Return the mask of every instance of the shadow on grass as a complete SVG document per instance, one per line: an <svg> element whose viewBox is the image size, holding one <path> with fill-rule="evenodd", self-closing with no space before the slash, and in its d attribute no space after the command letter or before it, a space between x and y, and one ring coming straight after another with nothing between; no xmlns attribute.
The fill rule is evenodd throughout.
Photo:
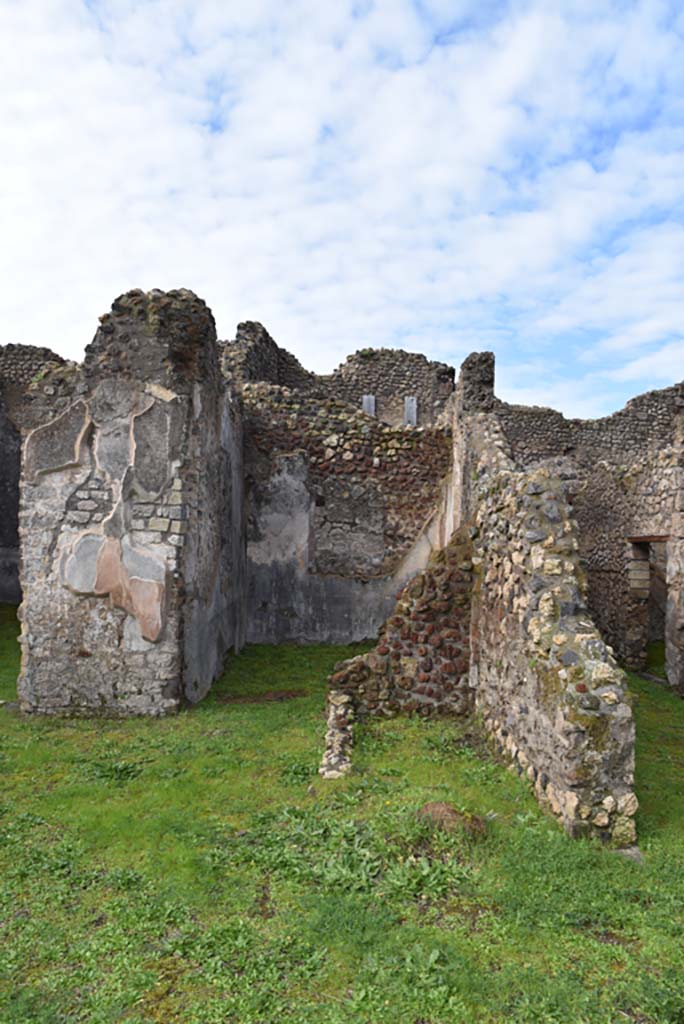
<svg viewBox="0 0 684 1024"><path fill-rule="evenodd" d="M17 691L16 684L20 666L20 650L17 640L20 628L17 619L17 609L14 605L0 604L0 700L9 701L15 700Z"/></svg>

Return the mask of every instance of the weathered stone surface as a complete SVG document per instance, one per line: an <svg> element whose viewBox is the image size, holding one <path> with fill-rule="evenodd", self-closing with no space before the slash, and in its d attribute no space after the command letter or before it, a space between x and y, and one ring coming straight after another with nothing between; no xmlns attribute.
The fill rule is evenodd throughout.
<svg viewBox="0 0 684 1024"><path fill-rule="evenodd" d="M19 557L18 514L20 466L20 449L21 445L19 433L7 414L1 392L0 394L0 603L18 603L20 599L20 589L18 569Z"/></svg>
<svg viewBox="0 0 684 1024"><path fill-rule="evenodd" d="M47 474L78 465L81 457L81 447L85 439L90 423L90 415L84 402L77 402L54 420L32 431L28 436L24 447L23 472L28 479L35 480L40 474Z"/></svg>
<svg viewBox="0 0 684 1024"><path fill-rule="evenodd" d="M565 484L547 465L525 470L515 465L496 415L479 414L463 425L477 483L469 498L476 521L475 559L478 567L473 598L471 640L471 683L478 707L501 752L509 756L519 772L529 774L539 801L550 809L572 836L591 828L601 839L623 846L634 842L633 828L626 827L616 808L633 806L634 728L624 677L594 625L583 602L585 590L574 521L565 494ZM541 551L536 537L546 535ZM511 549L521 556L509 560Z"/></svg>
<svg viewBox="0 0 684 1024"><path fill-rule="evenodd" d="M135 478L140 490L156 495L160 493L168 482L169 464L172 453L170 449L171 431L170 412L163 402L158 401L152 403L147 409L134 418L133 425L134 458Z"/></svg>
<svg viewBox="0 0 684 1024"><path fill-rule="evenodd" d="M226 647L242 643L244 578L241 439L238 408L219 373L213 318L204 304L189 292L134 292L117 299L88 350L80 397L56 417L29 430L25 441L21 523L24 562L23 657L19 693L23 710L47 713L164 714L202 696L221 667Z"/></svg>
<svg viewBox="0 0 684 1024"><path fill-rule="evenodd" d="M341 693L349 701L355 716L372 715L388 716L401 712L430 716L436 714L463 714L471 708L468 672L469 616L472 564L470 560L470 539L467 529L454 535L445 549L433 555L426 570L406 585L398 596L394 612L383 625L375 650L337 665L329 680L328 704L330 709ZM336 732L334 715L330 714L323 765L329 764L334 749L344 742L345 757L350 760L352 742L351 729L345 721L345 741Z"/></svg>

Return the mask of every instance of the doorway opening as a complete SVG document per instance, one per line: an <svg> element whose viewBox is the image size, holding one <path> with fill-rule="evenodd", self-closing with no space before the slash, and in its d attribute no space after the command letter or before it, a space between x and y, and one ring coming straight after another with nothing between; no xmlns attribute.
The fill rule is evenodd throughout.
<svg viewBox="0 0 684 1024"><path fill-rule="evenodd" d="M629 599L627 633L627 662L629 667L666 680L666 650L667 582L667 536L632 537L628 539L628 549L627 572L629 584Z"/></svg>

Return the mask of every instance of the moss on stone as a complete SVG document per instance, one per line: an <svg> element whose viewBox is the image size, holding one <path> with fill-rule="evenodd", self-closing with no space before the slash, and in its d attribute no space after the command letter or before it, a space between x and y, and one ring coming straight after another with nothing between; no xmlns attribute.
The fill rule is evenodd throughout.
<svg viewBox="0 0 684 1024"><path fill-rule="evenodd" d="M582 728L590 739L594 748L600 751L606 748L610 740L610 719L607 715L587 713L578 708L570 708L567 712L567 719L574 724Z"/></svg>

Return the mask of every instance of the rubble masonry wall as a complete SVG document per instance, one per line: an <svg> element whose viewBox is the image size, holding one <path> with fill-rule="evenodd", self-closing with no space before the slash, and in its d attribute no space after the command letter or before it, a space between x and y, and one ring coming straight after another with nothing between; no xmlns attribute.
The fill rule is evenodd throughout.
<svg viewBox="0 0 684 1024"><path fill-rule="evenodd" d="M530 469L517 467L495 414L472 414L463 426L468 435L474 524L473 561L475 567L470 644L471 684L484 724L501 749L532 782L538 800L552 811L571 835L594 834L618 847L635 841L633 817L638 805L633 793L634 727L624 676L589 615L577 530L565 493L567 484L546 464Z"/></svg>
<svg viewBox="0 0 684 1024"><path fill-rule="evenodd" d="M574 513L580 528L580 549L589 580L589 607L606 641L612 645L623 663L634 669L644 668L649 632L648 586L640 587L639 561L647 561L649 554L633 547L634 538L667 538L668 607L665 630L668 636L669 679L672 686L684 693L684 522L684 462L682 444L684 429L684 385L646 393L630 401L623 410L599 420L567 420L554 410L514 407L496 402L496 410L516 463L530 467L547 458L561 459L575 478L570 488Z"/></svg>

